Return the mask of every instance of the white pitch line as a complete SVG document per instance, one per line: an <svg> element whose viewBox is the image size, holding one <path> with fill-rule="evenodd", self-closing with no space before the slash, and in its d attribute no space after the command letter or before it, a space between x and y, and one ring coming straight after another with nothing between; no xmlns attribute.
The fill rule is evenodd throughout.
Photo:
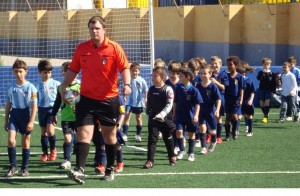
<svg viewBox="0 0 300 196"><path fill-rule="evenodd" d="M256 171L252 172L246 171L247 172L239 171L231 172L176 172L156 173L141 173L121 174L115 174L115 176L154 176L177 175L213 175L211 174L218 175L239 175L258 174L300 174L300 171ZM66 179L69 177L66 175L53 175L51 176L26 176L28 177L14 176L9 178L5 177L0 177L0 180L5 180L22 179L26 180L27 179ZM85 175L86 178L96 178L101 177L100 175Z"/></svg>

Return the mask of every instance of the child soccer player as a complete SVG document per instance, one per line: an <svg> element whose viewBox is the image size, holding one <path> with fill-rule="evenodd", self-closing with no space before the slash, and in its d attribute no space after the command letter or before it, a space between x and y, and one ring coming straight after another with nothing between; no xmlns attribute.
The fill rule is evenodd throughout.
<svg viewBox="0 0 300 196"><path fill-rule="evenodd" d="M8 146L9 168L4 177L11 177L15 174L18 173L16 155L16 135L18 131L22 136L22 157L21 176L28 176L29 174L28 168L30 155L30 144L31 134L33 130L34 126L34 120L36 115L37 109L37 90L34 85L29 82L25 78L28 72L27 64L24 61L17 59L14 63L12 67L16 80L14 83L10 85L7 91L7 98L5 110L4 130L8 132Z"/></svg>
<svg viewBox="0 0 300 196"><path fill-rule="evenodd" d="M126 106L125 121L124 119L123 132L124 132L123 137L124 140L127 141L128 135L129 124L131 113L134 113L136 116L136 130L135 141L137 142L141 142L142 120L143 107L145 106L147 95L148 87L146 81L140 75L140 64L136 63L132 63L130 67L131 77L131 86L132 92L126 99L127 103Z"/></svg>
<svg viewBox="0 0 300 196"><path fill-rule="evenodd" d="M267 123L268 121L268 117L270 109L270 103L271 93L275 91L276 85L275 79L275 75L270 69L270 67L272 62L270 58L263 58L262 60L263 70L259 71L257 77L257 78L259 81L260 104L260 106L264 115L264 116L262 120L263 123Z"/></svg>
<svg viewBox="0 0 300 196"><path fill-rule="evenodd" d="M200 68L201 83L197 84L197 88L199 91L203 100L200 104L201 111L200 109L199 122L200 134L200 138L202 149L200 153L203 154L207 154L206 141L206 133L208 129L208 132L212 138L211 143L208 149L209 152L214 152L217 142L217 137L216 132L217 124L216 117L218 117L221 104L221 96L217 85L210 80L213 72L213 68L210 64L206 64L201 70Z"/></svg>
<svg viewBox="0 0 300 196"><path fill-rule="evenodd" d="M67 103L62 100L62 96L65 96L60 94L60 87L59 85L58 90L58 91L51 115L52 121L52 122L55 126L57 124L56 119L57 114L59 110L60 107L61 111L61 125L64 136L63 150L64 154L63 156L64 160L61 164L60 167L62 169L71 169L71 163L72 145L75 138L75 133L76 129L75 124L76 119L75 114L75 105L68 103ZM76 79L72 81L72 83L67 88L67 90L71 90L75 93L79 94L80 90L80 84ZM70 64L70 62L64 62L62 65L62 75L64 76L67 71Z"/></svg>
<svg viewBox="0 0 300 196"><path fill-rule="evenodd" d="M222 131L222 116L224 116L225 112L225 106L224 93L225 87L224 83L228 80L227 77L226 70L220 71L222 64L222 59L217 56L212 56L211 59L211 65L213 66L214 70L211 78L209 79L213 82L218 86L221 96L221 103L219 115L217 118L217 143L220 144L222 143L221 135ZM208 142L209 144L210 138L208 135L207 139L208 137L207 144ZM207 134L210 135L209 133Z"/></svg>
<svg viewBox="0 0 300 196"><path fill-rule="evenodd" d="M284 62L283 65L283 73L281 77L282 84L281 103L280 118L277 122L282 124L285 120L286 116L287 108L290 107L294 116L294 122L298 122L298 114L295 102L295 100L297 97L297 87L298 89L296 78L294 74L290 72L291 66L292 65L288 62Z"/></svg>
<svg viewBox="0 0 300 196"><path fill-rule="evenodd" d="M192 72L189 68L181 68L179 72L179 77L181 85L178 86L175 91L175 97L173 107L173 112L175 113L176 131L176 136L178 145L180 150L177 156L178 160L182 159L185 154L184 139L183 132L184 128L188 132L189 138L188 161L194 161L195 159L194 155L195 137L195 132L196 132L200 108L200 103L203 102L200 94L197 88L191 84L192 79L193 80L194 76Z"/></svg>
<svg viewBox="0 0 300 196"><path fill-rule="evenodd" d="M58 86L60 85L60 82L55 80L51 78L53 68L50 62L46 60L40 60L38 64L38 68L41 80L37 85L38 95L38 115L39 123L41 130L41 145L43 153L40 159L41 162L45 162L49 160L52 161L56 160L56 142L55 127L51 120L51 113L53 108L54 102L56 98ZM48 142L50 146L50 155L48 158Z"/></svg>
<svg viewBox="0 0 300 196"><path fill-rule="evenodd" d="M165 84L173 88L173 92L175 92L175 90L179 84L179 71L181 67L181 62L171 61L168 66L168 74L169 78L165 81ZM174 141L174 152L177 156L177 152L179 151L179 149L176 136L176 132L175 131L173 132L172 133ZM172 109L172 114L174 117L174 113ZM161 138L161 134L160 132L160 136Z"/></svg>
<svg viewBox="0 0 300 196"><path fill-rule="evenodd" d="M241 73L243 75L244 79L244 97L242 107L242 114L244 115L246 131L248 137L251 137L253 134L253 129L252 131L253 124L254 106L253 102L255 93L255 88L253 83L250 78L250 77L247 76L247 72L251 72L250 73L254 72L255 69L249 66L250 65L246 62L242 61L241 64L241 68L240 66L239 73Z"/></svg>
<svg viewBox="0 0 300 196"><path fill-rule="evenodd" d="M243 91L244 86L244 82L243 75L237 72L237 69L240 65L240 59L236 56L231 56L227 58L227 66L229 73L227 73L227 76L228 80L225 84L225 110L226 115L225 126L226 136L225 140L228 141L230 140L230 127L232 130L232 136L235 141L237 138L237 133L239 121L240 121L239 116L241 110L242 102L243 104L244 89Z"/></svg>
<svg viewBox="0 0 300 196"><path fill-rule="evenodd" d="M172 115L171 111L173 105L174 93L172 88L164 83L167 76L166 69L159 67L155 67L152 71L152 81L154 85L149 88L147 101L146 112L148 116L148 143L147 160L144 166L145 169L149 169L153 167L154 161L154 157L156 150L156 146L159 134L161 132L168 153L169 163L171 166L176 164L176 157L174 153L174 145L172 136L172 132L176 129L172 119Z"/></svg>

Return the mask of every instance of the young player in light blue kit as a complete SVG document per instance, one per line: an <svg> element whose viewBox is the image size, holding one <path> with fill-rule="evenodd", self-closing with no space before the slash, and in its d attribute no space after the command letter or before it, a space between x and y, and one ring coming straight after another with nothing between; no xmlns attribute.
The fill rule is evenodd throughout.
<svg viewBox="0 0 300 196"><path fill-rule="evenodd" d="M136 130L135 141L137 142L141 142L142 122L142 117L143 109L145 106L147 99L147 97L148 87L146 82L145 79L140 76L140 64L136 63L132 63L130 67L131 77L131 85L132 93L128 96L126 98L127 103L126 104L126 110L123 128L123 137L126 142L128 138L128 135L129 124L131 113L134 113L136 117Z"/></svg>
<svg viewBox="0 0 300 196"><path fill-rule="evenodd" d="M36 115L37 109L37 90L34 85L25 79L25 77L28 72L27 64L23 61L18 59L14 63L12 69L16 79L16 81L8 87L7 94L6 104L5 109L5 113L4 130L8 132L8 146L9 168L4 177L11 177L15 174L18 173L16 155L16 135L18 131L22 136L22 167L21 165L22 176L28 176L29 174L28 168L30 155L30 144L31 134L33 130L34 126L34 120Z"/></svg>
<svg viewBox="0 0 300 196"><path fill-rule="evenodd" d="M56 142L55 127L52 122L51 117L52 110L53 108L54 102L56 98L58 86L60 85L60 82L55 80L51 78L52 74L52 70L53 68L50 62L46 60L40 60L38 64L38 68L41 80L37 85L38 95L38 113L39 123L41 130L41 145L43 154L40 159L41 162L45 162L49 160L52 161L56 160ZM50 156L48 156L48 142L50 147Z"/></svg>

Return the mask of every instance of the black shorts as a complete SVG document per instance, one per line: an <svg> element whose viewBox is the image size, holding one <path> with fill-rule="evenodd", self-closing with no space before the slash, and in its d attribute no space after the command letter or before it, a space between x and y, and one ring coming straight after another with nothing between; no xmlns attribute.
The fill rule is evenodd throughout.
<svg viewBox="0 0 300 196"><path fill-rule="evenodd" d="M62 121L61 124L62 130L64 135L73 133L74 131L75 133L75 121Z"/></svg>
<svg viewBox="0 0 300 196"><path fill-rule="evenodd" d="M79 103L76 106L76 127L80 127L84 125L94 125L97 119L99 120L101 125L108 126L116 126L119 114L119 109L120 105L118 96L102 101L97 100L81 96Z"/></svg>

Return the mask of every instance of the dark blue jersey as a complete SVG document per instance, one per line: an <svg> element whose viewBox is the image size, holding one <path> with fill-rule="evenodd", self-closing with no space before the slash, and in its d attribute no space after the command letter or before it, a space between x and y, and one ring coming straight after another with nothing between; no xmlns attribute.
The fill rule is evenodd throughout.
<svg viewBox="0 0 300 196"><path fill-rule="evenodd" d="M227 73L227 77L228 79L225 83L225 101L227 101L227 99L239 99L240 97L240 92L244 87L244 82L243 75L239 73L234 77L232 78L230 75L230 73Z"/></svg>
<svg viewBox="0 0 300 196"><path fill-rule="evenodd" d="M249 77L245 76L244 79L244 93L243 104L244 102L246 105L249 100L251 96L251 94L255 92L255 88L253 83Z"/></svg>
<svg viewBox="0 0 300 196"><path fill-rule="evenodd" d="M197 89L198 89L201 95L203 101L204 102L200 104L200 113L210 114L211 113L215 111L215 105L217 100L221 100L221 95L219 90L216 84L212 82L206 87L202 87L201 83L197 85Z"/></svg>
<svg viewBox="0 0 300 196"><path fill-rule="evenodd" d="M176 88L175 95L174 103L176 103L176 121L179 121L183 123L189 122L193 119L195 112L195 105L198 104L200 105L203 101L201 96L197 88L190 84L190 85L186 87L183 85L181 85Z"/></svg>
<svg viewBox="0 0 300 196"><path fill-rule="evenodd" d="M228 80L228 76L226 71L224 70L222 71L220 71L216 77L213 73L213 77L220 83L224 85ZM221 90L219 89L222 96L224 97L225 90Z"/></svg>
<svg viewBox="0 0 300 196"><path fill-rule="evenodd" d="M259 90L267 90L272 92L275 91L276 87L276 84L275 75L271 70L268 72L266 72L262 70L258 72L257 78L259 81Z"/></svg>
<svg viewBox="0 0 300 196"><path fill-rule="evenodd" d="M200 74L201 73L197 74L194 78L192 82L193 85L196 86L200 83L201 83L202 80L200 76Z"/></svg>

